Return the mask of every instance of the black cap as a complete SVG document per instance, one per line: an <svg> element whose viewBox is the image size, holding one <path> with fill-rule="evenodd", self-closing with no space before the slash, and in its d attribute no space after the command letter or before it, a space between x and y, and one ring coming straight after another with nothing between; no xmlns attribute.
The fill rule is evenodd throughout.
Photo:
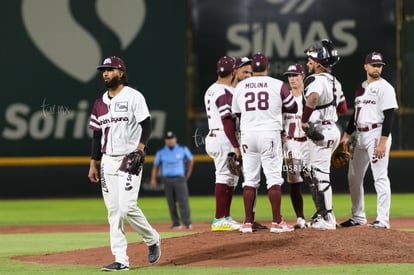
<svg viewBox="0 0 414 275"><path fill-rule="evenodd" d="M176 136L174 132L170 131L168 131L165 136L165 140L166 139L176 138Z"/></svg>

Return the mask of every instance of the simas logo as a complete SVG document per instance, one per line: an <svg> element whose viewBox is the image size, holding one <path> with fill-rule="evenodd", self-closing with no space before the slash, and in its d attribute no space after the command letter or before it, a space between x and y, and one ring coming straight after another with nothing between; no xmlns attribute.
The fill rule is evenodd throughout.
<svg viewBox="0 0 414 275"><path fill-rule="evenodd" d="M86 1L54 0L22 0L22 17L24 26L30 38L38 49L48 60L65 73L78 81L86 83L93 79L97 72L95 69L97 64L101 62L104 57L102 52L101 45L91 32L79 23L75 16L82 12L89 5L77 6L79 2L86 3ZM124 50L132 43L139 33L145 20L146 9L144 0L100 0L94 2L94 10L97 13L88 15L92 20L96 15L104 28L108 30L119 39L120 50Z"/></svg>
<svg viewBox="0 0 414 275"><path fill-rule="evenodd" d="M284 59L291 58L297 59L306 57L303 50L323 38L331 39L337 45L337 49L341 56L348 56L354 54L358 46L358 40L354 33L357 26L357 20L352 17L350 18L336 19L332 24L324 22L324 20L316 17L307 23L307 18L312 18L312 10L318 3L314 0L266 0L267 4L271 7L274 6L275 12L273 19L270 19L236 23L229 26L226 32L226 39L233 48L227 51L226 55L233 56L246 56L256 52L262 52L270 58ZM290 15L292 19L284 23L283 20L279 19L279 15L284 16ZM277 63L280 67L280 71L274 72L281 74L285 71L286 65Z"/></svg>

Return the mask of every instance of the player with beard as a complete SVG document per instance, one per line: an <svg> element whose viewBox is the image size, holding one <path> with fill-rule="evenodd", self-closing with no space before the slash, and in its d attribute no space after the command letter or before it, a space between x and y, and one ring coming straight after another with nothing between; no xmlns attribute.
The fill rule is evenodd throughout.
<svg viewBox="0 0 414 275"><path fill-rule="evenodd" d="M97 69L101 71L105 86L108 90L101 96L96 99L92 111L89 126L93 131L92 150L88 178L93 183L101 182L103 198L108 212L108 220L110 227L110 238L111 250L116 262L102 267L102 271L120 271L129 269L129 258L127 254L127 240L125 235L124 220L126 219L135 231L142 237L144 242L149 247L148 261L152 264L158 262L161 253L160 246L160 235L149 223L141 210L137 205L137 201L142 177L142 170L137 176L118 170L125 155L137 150L144 152L151 132L151 123L150 114L145 99L141 93L129 86L125 63L120 57L112 56L105 59ZM97 166L97 161L101 161L99 177Z"/></svg>
<svg viewBox="0 0 414 275"><path fill-rule="evenodd" d="M381 77L382 71L385 64L381 53L377 52L372 52L366 56L364 66L366 73L366 80L362 82L355 92L355 99L354 112L349 121L348 126L341 139L341 143L347 143L352 133L356 132L356 141L352 159L350 160L348 172L348 181L350 193L352 201L352 215L350 219L341 223L340 227L348 227L366 224L367 221L364 204L364 177L369 165L373 176L375 189L377 194L377 211L376 220L370 223L369 226L375 228L381 228L390 229L390 223L389 219L391 202L391 185L388 173L389 154L392 141L391 130L395 111L398 107L395 91L391 84Z"/></svg>

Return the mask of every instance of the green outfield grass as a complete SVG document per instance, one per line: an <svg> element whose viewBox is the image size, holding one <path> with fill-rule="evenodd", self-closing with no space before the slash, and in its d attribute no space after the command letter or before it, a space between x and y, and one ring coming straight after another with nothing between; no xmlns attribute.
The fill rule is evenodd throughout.
<svg viewBox="0 0 414 275"><path fill-rule="evenodd" d="M104 246L108 246L108 233L98 233L8 234L0 235L0 274L37 274L41 273L54 274L102 274L98 267L41 265L24 263L11 260L13 256L51 253ZM14 225L59 224L77 224L90 223L95 224L106 223L106 210L101 198L92 198L88 199L46 199L0 200L0 226ZM241 269L204 267L203 268L176 266L163 267L159 266L143 267L132 267L129 272L139 272L147 274L273 274L277 272L288 274L354 274L358 273L373 274L395 274L399 273L412 274L414 269L414 264L383 264L381 265L339 265L323 267L299 267L245 268ZM154 198L139 198L139 204L150 222L170 222L166 202L164 196ZM210 221L214 214L214 197L191 197L190 201L193 221ZM414 211L413 194L392 194L391 217L414 217ZM351 205L349 195L334 195L334 210L338 220L349 218ZM266 196L258 196L256 219L266 221L271 219L269 203ZM243 205L241 196L235 196L233 201L232 214L233 218L243 220ZM282 200L282 212L285 219L295 219L289 197L285 195ZM366 208L368 217L375 217L376 205L376 196L369 193L366 197ZM313 205L309 195L304 195L305 215L310 216L313 211ZM127 233L129 242L138 242L142 240L135 233ZM178 232L161 232L163 239L184 233Z"/></svg>

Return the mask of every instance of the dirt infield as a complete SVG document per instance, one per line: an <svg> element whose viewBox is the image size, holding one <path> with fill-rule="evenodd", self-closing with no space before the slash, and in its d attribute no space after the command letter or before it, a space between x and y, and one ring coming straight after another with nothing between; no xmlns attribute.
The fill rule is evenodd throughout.
<svg viewBox="0 0 414 275"><path fill-rule="evenodd" d="M392 230L374 229L367 226L359 226L351 228L341 228L329 231L321 231L309 229L297 230L293 232L279 234L271 233L267 230L262 230L247 234L236 232L210 232L210 223L195 223L190 235L162 240L162 256L158 265L207 266L233 267L248 266L328 265L343 264L389 263L414 263L414 232L400 229L414 229L414 219L391 219ZM112 262L113 257L108 246L96 248L32 256L20 256L13 258L20 261L44 264L75 265L88 265L99 266ZM108 232L108 225L55 225L51 226L14 227L10 226L0 227L0 234L15 233L86 232ZM131 266L148 266L147 257L148 249L144 243L130 243L128 249ZM160 232L172 231L167 224L152 224Z"/></svg>

